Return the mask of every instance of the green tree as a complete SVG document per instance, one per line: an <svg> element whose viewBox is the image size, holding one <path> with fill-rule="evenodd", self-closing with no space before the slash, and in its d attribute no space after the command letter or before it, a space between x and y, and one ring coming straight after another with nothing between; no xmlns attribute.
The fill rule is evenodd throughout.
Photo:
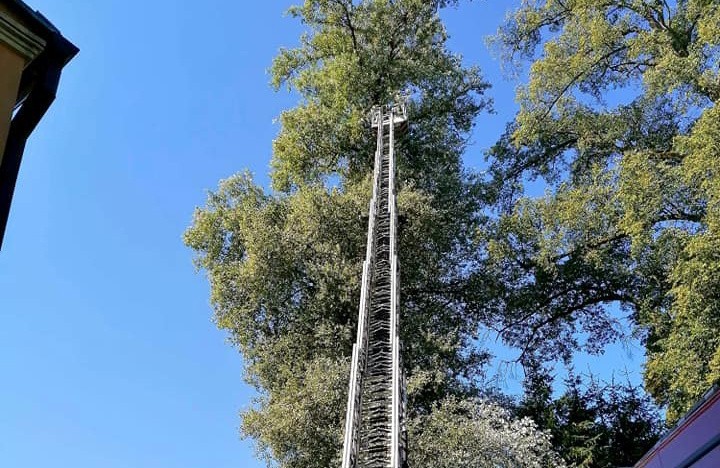
<svg viewBox="0 0 720 468"><path fill-rule="evenodd" d="M506 341L523 348L523 359L568 360L579 349L597 352L624 332L616 311L624 312L648 350L644 375L646 387L659 403L667 406L670 423L684 413L720 375L720 179L717 165L720 117L716 103L720 96L720 3L708 0L526 0L508 19L495 39L510 69L530 62L528 83L517 90L521 111L490 154L491 189L500 215L480 234L488 255L486 276L492 279L493 299L486 311L492 323L500 324ZM529 198L523 184L541 178L548 186L545 196Z"/></svg>
<svg viewBox="0 0 720 468"><path fill-rule="evenodd" d="M362 220L368 209L375 138L365 117L372 105L389 101L399 91L409 92L411 123L398 151L399 188L398 207L406 220L400 234L403 357L408 379L409 417L413 422L445 411L444 401L467 401L479 394L487 355L475 339L482 317L480 277L475 273L483 261L474 239L483 219L481 212L483 187L477 176L462 169L461 156L474 120L490 104L484 96L487 85L476 68L467 67L446 46L447 35L436 11L457 2L417 0L308 0L289 11L309 28L297 48L282 50L271 67L274 86L288 86L301 96L300 104L280 116L281 129L273 144L272 169L273 193L267 193L245 173L223 181L204 207L197 210L184 241L197 252L196 263L208 273L216 321L244 355L246 379L259 393L254 405L242 413L242 433L256 440L260 455L271 465L293 468L338 466L351 350L355 333L366 225ZM438 466L427 459L415 466Z"/></svg>
<svg viewBox="0 0 720 468"><path fill-rule="evenodd" d="M533 419L541 430L546 430L552 437L553 446L566 461L579 468L586 467L608 468L634 465L655 443L661 434L662 424L658 410L646 393L628 383L602 383L592 377L586 380L571 372L565 380L563 393L553 400L551 384L555 379L545 370L535 368L535 372L529 373L525 383L525 394L517 409L519 415Z"/></svg>

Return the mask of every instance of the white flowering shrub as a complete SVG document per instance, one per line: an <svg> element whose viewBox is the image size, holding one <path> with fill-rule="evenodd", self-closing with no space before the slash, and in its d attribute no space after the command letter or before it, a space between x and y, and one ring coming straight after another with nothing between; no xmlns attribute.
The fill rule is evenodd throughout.
<svg viewBox="0 0 720 468"><path fill-rule="evenodd" d="M409 433L409 465L413 468L530 468L565 467L565 462L553 450L549 434L539 430L534 422L528 418L515 419L508 411L497 404L484 400L462 400L450 399L436 406L430 414L417 417L410 421L408 429Z"/></svg>

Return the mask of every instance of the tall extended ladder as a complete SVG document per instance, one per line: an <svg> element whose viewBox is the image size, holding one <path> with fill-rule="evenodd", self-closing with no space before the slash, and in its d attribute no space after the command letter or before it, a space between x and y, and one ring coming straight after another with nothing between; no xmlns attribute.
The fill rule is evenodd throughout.
<svg viewBox="0 0 720 468"><path fill-rule="evenodd" d="M404 417L405 401L405 385L400 358L400 344L398 332L399 310L399 278L396 243L397 239L397 221L395 179L395 133L407 126L407 115L405 103L375 107L372 112L372 127L377 129L377 147L375 158L372 198L370 202L366 258L363 265L362 283L356 344L353 349L346 420L342 468L406 468L406 442Z"/></svg>

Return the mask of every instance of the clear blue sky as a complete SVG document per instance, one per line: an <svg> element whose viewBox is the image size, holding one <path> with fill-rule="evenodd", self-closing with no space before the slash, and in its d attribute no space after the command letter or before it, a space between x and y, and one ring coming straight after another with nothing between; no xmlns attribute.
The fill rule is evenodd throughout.
<svg viewBox="0 0 720 468"><path fill-rule="evenodd" d="M271 141L277 130L272 121L281 109L292 106L294 97L270 90L266 70L279 47L295 45L302 26L282 15L290 1L207 0L202 2L119 0L28 0L82 49L65 71L57 101L30 140L19 179L0 265L0 466L11 468L190 468L259 467L249 442L239 440L237 411L250 403L252 391L241 382L242 357L223 341L225 337L212 325L206 280L191 267L191 252L182 245L181 234L190 222L194 207L204 202L205 192L233 173L249 167L262 183L267 180ZM475 2L446 15L454 47L471 62L480 64L494 85L497 115L483 118L466 161L471 166L482 164L481 149L491 145L514 112L513 84L503 81L484 44L484 36L494 31L511 1Z"/></svg>

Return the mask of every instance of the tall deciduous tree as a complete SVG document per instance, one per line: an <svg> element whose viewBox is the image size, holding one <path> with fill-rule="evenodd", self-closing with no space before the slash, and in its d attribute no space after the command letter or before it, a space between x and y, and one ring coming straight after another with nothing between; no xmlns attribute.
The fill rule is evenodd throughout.
<svg viewBox="0 0 720 468"><path fill-rule="evenodd" d="M498 44L510 66L530 61L529 82L518 90L521 109L504 137L491 152L492 189L502 215L480 235L488 253L488 278L494 278L494 299L487 310L502 326L506 340L523 348L525 359L569 359L576 349L599 351L622 332L615 310L624 311L647 348L646 386L659 403L668 405L668 420L676 420L720 375L720 164L720 110L715 106L720 96L720 3L706 0L525 0L499 31ZM550 185L546 196L532 199L524 195L523 182L540 177Z"/></svg>
<svg viewBox="0 0 720 468"><path fill-rule="evenodd" d="M309 28L298 47L282 50L271 68L275 87L289 86L302 97L298 106L280 115L281 129L273 144L272 177L274 193L268 194L245 173L222 182L205 207L196 211L193 225L186 233L185 242L197 252L197 265L209 273L216 324L226 330L245 358L247 380L260 392L254 406L242 413L242 433L257 440L259 452L270 464L290 468L339 466L350 354L355 333L366 225L362 220L368 207L375 140L366 117L372 105L390 101L398 91L410 92L411 125L398 151L399 186L398 205L406 220L400 235L403 358L408 378L409 415L412 421L427 417L435 431L452 431L447 418L452 410L464 411L460 431L472 431L472 407L449 406L444 401L469 401L478 394L486 355L475 339L481 318L476 270L482 259L473 239L480 225L482 187L476 176L462 169L461 155L475 118L490 104L483 95L487 86L477 69L465 67L446 47L446 32L436 12L455 1L399 0L307 0L289 11ZM440 466L427 457L415 466ZM427 453L442 453L441 446L424 446ZM536 434L527 426L527 442Z"/></svg>

